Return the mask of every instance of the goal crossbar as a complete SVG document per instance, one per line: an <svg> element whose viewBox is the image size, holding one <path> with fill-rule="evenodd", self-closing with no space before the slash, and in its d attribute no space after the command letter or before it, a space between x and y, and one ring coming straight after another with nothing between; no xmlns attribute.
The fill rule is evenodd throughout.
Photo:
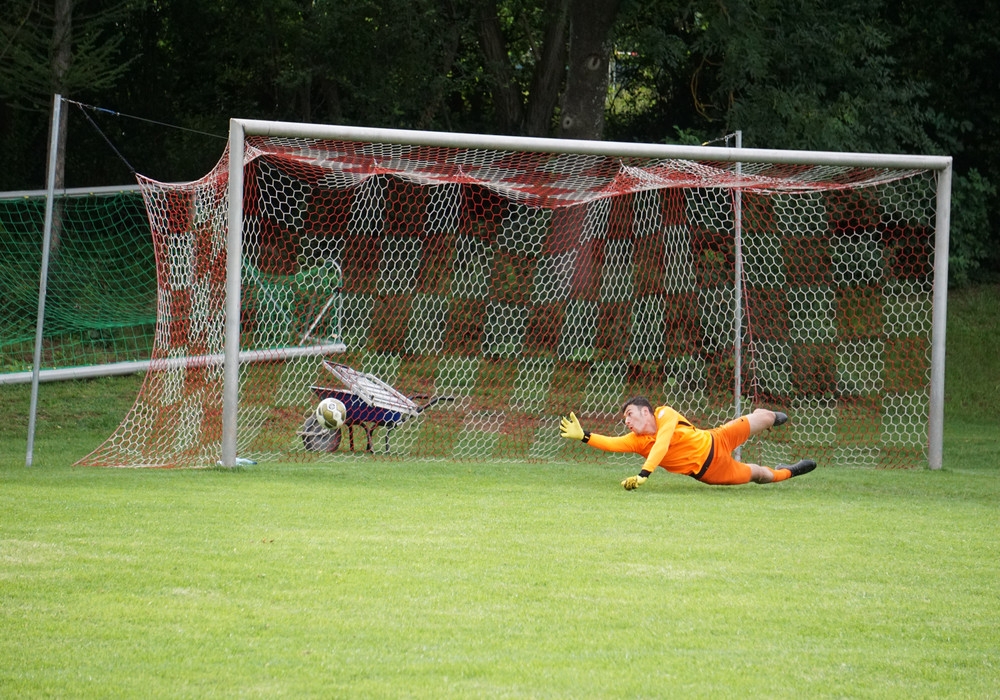
<svg viewBox="0 0 1000 700"><path fill-rule="evenodd" d="M293 138L324 139L420 146L590 155L623 158L636 157L736 163L772 163L794 165L820 165L932 170L939 171L951 166L952 158L947 156L810 151L654 144L490 135L327 125L244 119L232 119L231 126L239 129L242 134Z"/></svg>

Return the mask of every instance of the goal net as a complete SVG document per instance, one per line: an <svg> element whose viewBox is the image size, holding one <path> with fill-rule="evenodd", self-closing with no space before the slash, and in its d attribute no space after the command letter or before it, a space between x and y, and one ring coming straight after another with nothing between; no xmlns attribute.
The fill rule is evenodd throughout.
<svg viewBox="0 0 1000 700"><path fill-rule="evenodd" d="M395 141L247 135L244 162L237 454L250 460L338 460L385 455L410 459L569 460L629 460L559 438L558 419L573 410L590 431L619 435L623 402L636 394L673 406L696 425L709 428L760 406L786 411L790 424L744 446L742 459L771 464L811 457L826 465L899 468L926 465L935 248L935 172L925 168L734 161L709 148L681 157L633 154L625 149L575 153L546 150L547 141L523 140L530 148L404 143L407 132L389 132ZM229 169L228 154L213 172L193 184L141 183L152 227L159 289L154 359L135 405L115 434L81 464L136 466L215 465L221 457ZM323 391L348 391L324 366L324 359L355 369L415 400L446 399L405 415L358 407L341 440L310 440L309 417Z"/></svg>
<svg viewBox="0 0 1000 700"><path fill-rule="evenodd" d="M42 372L147 361L152 351L156 316L156 277L149 223L140 193L133 187L65 191L56 197L57 224L49 264L41 365ZM30 381L39 305L39 289L46 196L45 191L0 193L0 384Z"/></svg>

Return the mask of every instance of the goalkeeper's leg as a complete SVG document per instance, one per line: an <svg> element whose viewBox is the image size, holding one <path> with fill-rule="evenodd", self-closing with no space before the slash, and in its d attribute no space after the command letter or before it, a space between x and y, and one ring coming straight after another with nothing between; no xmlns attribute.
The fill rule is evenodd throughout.
<svg viewBox="0 0 1000 700"><path fill-rule="evenodd" d="M732 458L732 451L746 442L756 428L759 433L773 426L778 418L782 422L788 418L783 415L764 409L758 409L751 414L732 421L712 431L715 440L716 452L715 458L707 471L701 479L703 483L722 485L734 485L750 483L776 483L813 470L817 464L811 460L803 460L792 466L780 465L775 469L755 464L742 463Z"/></svg>
<svg viewBox="0 0 1000 700"><path fill-rule="evenodd" d="M751 474L750 481L756 483L773 483L783 481L791 477L790 471L784 468L776 469L772 469L768 467L755 464L747 464L750 468Z"/></svg>
<svg viewBox="0 0 1000 700"><path fill-rule="evenodd" d="M748 421L750 430L748 437L759 434L772 427L784 424L788 418L786 414L779 412L771 411L767 409L759 408L745 417Z"/></svg>
<svg viewBox="0 0 1000 700"><path fill-rule="evenodd" d="M730 452L743 444L751 437L759 434L775 426L784 424L788 419L786 414L759 408L751 413L731 421L711 431L716 435L716 439L723 441L718 445L721 451Z"/></svg>
<svg viewBox="0 0 1000 700"><path fill-rule="evenodd" d="M747 465L751 468L751 481L758 483L772 483L782 481L792 477L808 473L814 470L817 466L815 461L810 459L804 459L792 465L779 465L774 469L754 464Z"/></svg>
<svg viewBox="0 0 1000 700"><path fill-rule="evenodd" d="M743 463L724 455L717 455L710 468L700 480L704 483L716 485L736 485L750 483L758 483L762 484L779 482L812 471L817 466L813 460L804 459L794 465L779 465L775 469L751 463Z"/></svg>
<svg viewBox="0 0 1000 700"><path fill-rule="evenodd" d="M731 455L723 453L716 455L709 469L700 479L703 483L714 485L738 485L750 483L770 483L784 480L790 477L790 473L786 470L775 470L755 464L745 463L733 459Z"/></svg>

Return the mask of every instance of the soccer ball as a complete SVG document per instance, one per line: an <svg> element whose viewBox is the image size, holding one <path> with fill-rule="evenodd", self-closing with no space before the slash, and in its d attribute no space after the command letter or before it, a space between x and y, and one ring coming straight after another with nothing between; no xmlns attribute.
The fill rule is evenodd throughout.
<svg viewBox="0 0 1000 700"><path fill-rule="evenodd" d="M316 408L315 415L320 426L328 430L336 430L342 427L345 423L347 411L346 406L339 400L335 398L326 398L321 401Z"/></svg>

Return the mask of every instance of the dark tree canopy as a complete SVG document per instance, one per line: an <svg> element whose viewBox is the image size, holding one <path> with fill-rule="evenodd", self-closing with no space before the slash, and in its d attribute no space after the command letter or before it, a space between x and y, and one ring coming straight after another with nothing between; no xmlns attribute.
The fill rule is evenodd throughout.
<svg viewBox="0 0 1000 700"><path fill-rule="evenodd" d="M962 249L970 276L983 266L999 269L1000 211L993 195L1000 176L1000 37L994 29L1000 16L995 3L862 0L473 0L8 0L0 6L0 143L5 148L0 191L42 187L51 93L150 121L90 113L102 136L72 107L67 126L66 186L128 183L130 170L105 143L105 135L137 171L162 180L187 180L205 173L221 155L229 117L576 138L701 143L740 129L747 147L946 153L956 156L954 249Z"/></svg>

